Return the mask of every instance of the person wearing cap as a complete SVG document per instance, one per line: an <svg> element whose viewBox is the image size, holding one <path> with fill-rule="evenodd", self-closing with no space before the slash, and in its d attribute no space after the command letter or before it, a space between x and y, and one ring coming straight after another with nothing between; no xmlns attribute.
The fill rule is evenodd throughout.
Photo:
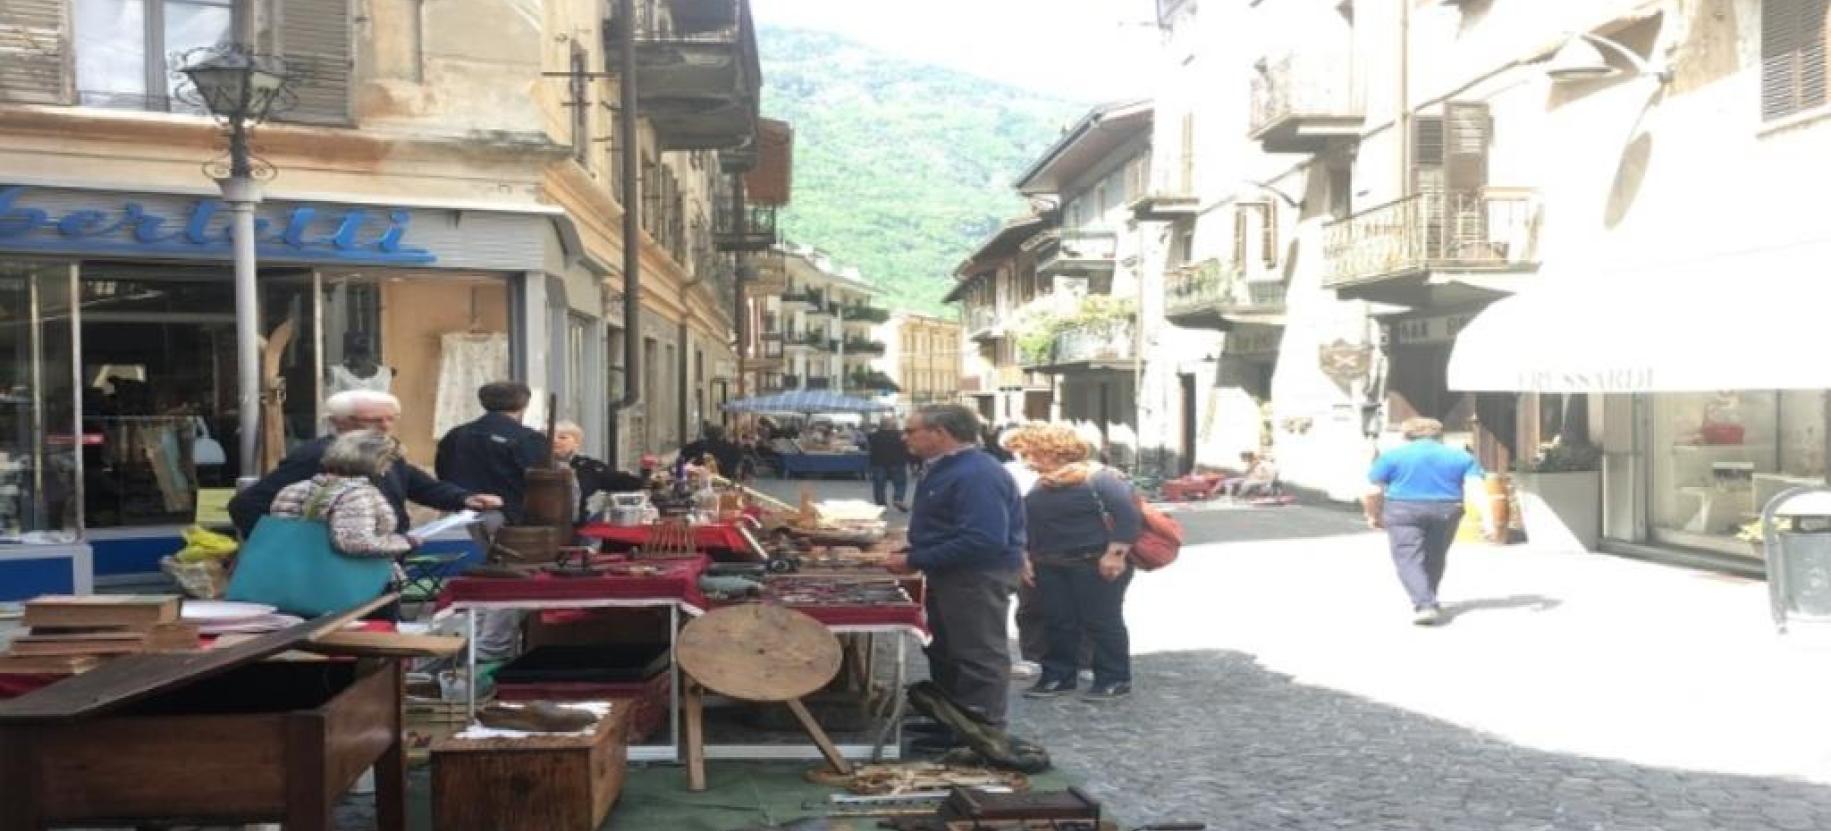
<svg viewBox="0 0 1831 831"><path fill-rule="evenodd" d="M1436 594L1446 569L1447 553L1463 517L1465 481L1485 475L1477 460L1467 451L1442 444L1443 423L1435 419L1416 417L1406 420L1400 427L1408 443L1379 455L1369 473L1370 487L1362 501L1368 526L1387 531L1392 558L1400 581L1412 603L1414 624L1433 627L1446 621Z"/></svg>

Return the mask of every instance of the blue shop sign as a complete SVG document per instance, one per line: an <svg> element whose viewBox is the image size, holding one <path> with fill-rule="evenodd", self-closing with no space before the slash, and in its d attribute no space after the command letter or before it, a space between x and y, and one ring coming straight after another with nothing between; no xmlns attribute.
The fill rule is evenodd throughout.
<svg viewBox="0 0 1831 831"><path fill-rule="evenodd" d="M0 251L88 256L140 256L160 258L227 259L233 255L229 207L219 199L200 199L178 210L160 210L130 199L109 207L59 209L35 206L28 187L0 185ZM375 209L343 206L281 205L256 218L257 253L261 258L295 262L423 266L438 262L434 253L405 243L413 214L400 208Z"/></svg>

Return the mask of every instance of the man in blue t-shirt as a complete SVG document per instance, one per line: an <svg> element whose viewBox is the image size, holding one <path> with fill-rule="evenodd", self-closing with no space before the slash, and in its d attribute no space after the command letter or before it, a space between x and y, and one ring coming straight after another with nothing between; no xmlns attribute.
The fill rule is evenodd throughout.
<svg viewBox="0 0 1831 831"><path fill-rule="evenodd" d="M1408 444L1378 456L1368 476L1372 486L1362 501L1369 526L1387 531L1393 560L1400 579L1412 603L1415 624L1429 626L1445 622L1436 594L1445 569L1448 550L1463 516L1464 480L1484 476L1477 459L1464 450L1445 446L1441 440L1443 424L1434 418L1410 418L1400 426Z"/></svg>

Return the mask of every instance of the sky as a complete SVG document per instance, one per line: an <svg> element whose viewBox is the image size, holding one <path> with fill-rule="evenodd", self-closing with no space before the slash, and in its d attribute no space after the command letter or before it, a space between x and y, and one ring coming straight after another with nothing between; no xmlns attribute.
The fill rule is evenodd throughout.
<svg viewBox="0 0 1831 831"><path fill-rule="evenodd" d="M1147 95L1151 58L1156 41L1155 0L825 0L752 0L752 13L759 24L830 31L902 57L991 78L1076 101L1091 103Z"/></svg>

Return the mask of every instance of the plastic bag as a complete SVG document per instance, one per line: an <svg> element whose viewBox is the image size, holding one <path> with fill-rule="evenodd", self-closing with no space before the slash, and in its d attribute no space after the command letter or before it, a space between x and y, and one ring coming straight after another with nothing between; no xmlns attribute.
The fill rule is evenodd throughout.
<svg viewBox="0 0 1831 831"><path fill-rule="evenodd" d="M168 556L160 560L160 569L177 583L186 597L196 599L217 599L222 597L228 584L228 573L221 559L210 559L194 562L181 562L174 557Z"/></svg>
<svg viewBox="0 0 1831 831"><path fill-rule="evenodd" d="M235 554L238 549L238 542L232 537L193 525L183 530L182 535L186 545L174 555L176 560L181 563L196 563L210 561L219 561Z"/></svg>

